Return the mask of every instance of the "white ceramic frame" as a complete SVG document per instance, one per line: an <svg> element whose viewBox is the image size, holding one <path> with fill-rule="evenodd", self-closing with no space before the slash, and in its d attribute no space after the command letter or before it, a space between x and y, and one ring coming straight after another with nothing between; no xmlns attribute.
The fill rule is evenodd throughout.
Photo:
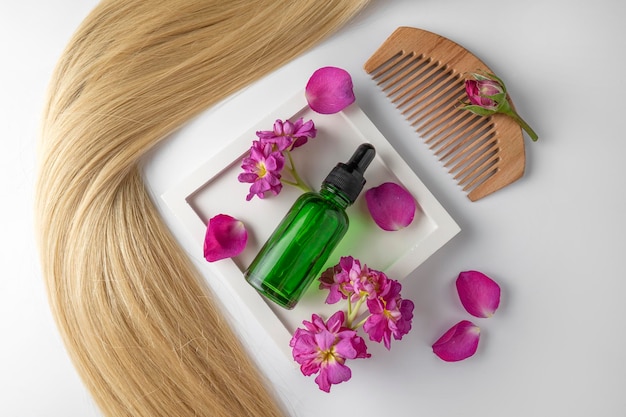
<svg viewBox="0 0 626 417"><path fill-rule="evenodd" d="M180 183L162 195L163 200L191 234L201 253L208 218L220 213L227 213L245 222L250 235L246 249L240 256L209 264L216 274L254 313L281 349L290 356L288 343L292 333L304 319L310 320L312 313L328 316L337 310L337 306L328 306L323 302L325 295L313 285L294 310L287 311L260 296L243 278L242 273L301 191L287 185L279 195L261 200L255 197L249 203L245 200L249 185L238 182L237 177L242 160L259 130L271 130L275 119L314 119L319 135L304 146L293 151L293 156L301 176L312 185L318 186L335 164L347 160L360 143L369 142L377 149L376 157L366 172L367 183L365 189L387 181L394 181L404 186L419 201L415 221L405 229L395 232L385 232L378 228L370 218L362 195L349 210L351 226L341 245L335 250L328 265L334 264L340 256L352 255L372 268L382 270L391 278L403 279L459 232L460 228L360 108L355 104L334 115L320 115L310 110L302 92L280 106L238 138L234 138L221 150Z"/></svg>

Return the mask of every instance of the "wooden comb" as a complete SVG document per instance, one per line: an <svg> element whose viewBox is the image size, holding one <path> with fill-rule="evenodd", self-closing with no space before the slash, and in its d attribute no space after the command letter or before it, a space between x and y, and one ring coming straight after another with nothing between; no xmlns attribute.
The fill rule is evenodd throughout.
<svg viewBox="0 0 626 417"><path fill-rule="evenodd" d="M408 27L399 27L364 64L364 69L374 79L448 169L472 201L482 198L515 181L523 176L525 164L524 142L521 127L507 115L497 114L486 117L476 115L462 108L467 98L465 91L465 79L469 73L482 72L493 73L487 66L463 47L446 38L424 30Z"/></svg>

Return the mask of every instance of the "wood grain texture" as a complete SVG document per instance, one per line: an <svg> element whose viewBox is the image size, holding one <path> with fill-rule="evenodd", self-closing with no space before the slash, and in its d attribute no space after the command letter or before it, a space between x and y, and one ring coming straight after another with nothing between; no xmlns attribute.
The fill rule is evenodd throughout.
<svg viewBox="0 0 626 417"><path fill-rule="evenodd" d="M525 165L524 141L521 127L508 116L497 114L486 117L476 115L462 108L467 99L464 83L471 73L483 71L492 72L482 61L458 44L446 38L424 30L408 27L399 27L365 63L364 68L378 84L438 157L467 194L470 201L476 201L523 177Z"/></svg>

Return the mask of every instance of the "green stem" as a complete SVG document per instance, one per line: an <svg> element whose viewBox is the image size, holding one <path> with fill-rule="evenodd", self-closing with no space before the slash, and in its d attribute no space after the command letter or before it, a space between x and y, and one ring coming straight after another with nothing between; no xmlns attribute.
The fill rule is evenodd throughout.
<svg viewBox="0 0 626 417"><path fill-rule="evenodd" d="M348 295L348 306L347 311L348 315L348 319L349 321L352 314L352 304L350 295Z"/></svg>
<svg viewBox="0 0 626 417"><path fill-rule="evenodd" d="M364 325L364 324L370 316L371 315L367 315L365 318L358 323L352 327L350 328L353 330L355 330Z"/></svg>
<svg viewBox="0 0 626 417"><path fill-rule="evenodd" d="M289 163L289 167L286 167L295 181L291 181L283 179L282 182L286 184L294 186L301 189L304 192L311 192L312 190L308 185L299 175L297 171L290 151L286 149L286 153L288 157Z"/></svg>
<svg viewBox="0 0 626 417"><path fill-rule="evenodd" d="M359 312L360 308L367 297L367 295L364 295L357 301L354 307L352 307L352 304L349 296L348 301L348 316L346 320L346 327L353 329L355 329L359 326L354 327L353 328L352 323L356 318Z"/></svg>
<svg viewBox="0 0 626 417"><path fill-rule="evenodd" d="M533 141L537 141L538 140L538 136L534 131L513 109L509 108L508 110L504 111L503 112L503 113L508 115L514 119L527 133Z"/></svg>

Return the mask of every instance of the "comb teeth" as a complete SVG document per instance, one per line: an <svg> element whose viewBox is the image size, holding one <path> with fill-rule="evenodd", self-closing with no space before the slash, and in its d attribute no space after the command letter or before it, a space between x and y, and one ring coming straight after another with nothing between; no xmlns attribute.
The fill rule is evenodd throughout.
<svg viewBox="0 0 626 417"><path fill-rule="evenodd" d="M503 149L501 137L503 123L508 123L505 134L517 134L517 141L522 140L519 126L510 126L511 121L500 115L482 117L463 109L462 102L466 97L463 74L481 69L489 70L480 61L456 44L437 35L411 28L399 28L364 66L366 70L420 135L473 201L485 196L520 177L523 173L524 158L523 141L521 148L521 173L518 160L514 172L510 174L511 159L519 159L520 154L519 145L511 155L508 149ZM406 43L403 37L408 30L413 38L418 35L425 37L424 43L429 45L431 51L417 53L417 49L398 44ZM436 56L437 48L434 44L446 48L450 54L446 57ZM466 54L473 59L474 68L464 69L462 64L467 60Z"/></svg>

